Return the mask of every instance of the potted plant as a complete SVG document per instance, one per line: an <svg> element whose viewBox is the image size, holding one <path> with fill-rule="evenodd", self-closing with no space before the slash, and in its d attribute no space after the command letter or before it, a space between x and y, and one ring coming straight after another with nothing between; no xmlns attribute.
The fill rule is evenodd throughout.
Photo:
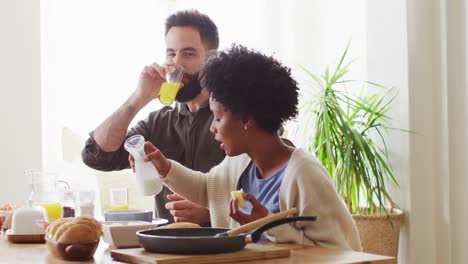
<svg viewBox="0 0 468 264"><path fill-rule="evenodd" d="M344 201L357 224L364 251L379 254L397 256L400 224L402 217L402 213L396 206L389 194L388 188L391 184L399 186L389 162L386 142L387 130L388 113L392 108L395 96L385 92L386 88L378 84L366 81L360 81L346 80L346 74L351 63L344 63L348 50L348 44L336 68L332 73L328 67L320 78L303 67L302 68L320 89L316 97L306 99L300 109L300 113L305 119L304 126L310 138L306 146L309 151L314 153L328 171L334 183L339 194ZM351 94L348 89L361 83L365 87L372 86L378 88L379 92L373 93ZM314 135L310 136L312 132L309 128L314 128ZM384 247L378 243L383 243Z"/></svg>

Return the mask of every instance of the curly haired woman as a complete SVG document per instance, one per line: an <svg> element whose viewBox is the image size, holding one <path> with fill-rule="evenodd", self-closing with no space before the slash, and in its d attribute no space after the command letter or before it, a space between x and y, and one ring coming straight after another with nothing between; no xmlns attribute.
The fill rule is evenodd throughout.
<svg viewBox="0 0 468 264"><path fill-rule="evenodd" d="M359 237L353 220L333 186L327 172L315 157L304 150L296 148L284 143L277 132L283 123L297 115L298 93L297 83L291 76L289 69L273 58L238 45L233 45L229 50L220 53L209 61L200 74L202 86L206 88L210 95L209 105L214 117L210 129L227 156L222 162L207 173L196 172L186 168L174 161L166 159L150 142L145 143L146 161L152 161L165 185L189 200L210 209L212 226L232 228L280 211L296 207L300 215L318 215L317 221L281 225L266 232L266 237L273 242L290 242L354 250L361 250ZM247 211L238 208L238 199L230 199L230 192L242 188L244 192L243 197L251 205Z"/></svg>

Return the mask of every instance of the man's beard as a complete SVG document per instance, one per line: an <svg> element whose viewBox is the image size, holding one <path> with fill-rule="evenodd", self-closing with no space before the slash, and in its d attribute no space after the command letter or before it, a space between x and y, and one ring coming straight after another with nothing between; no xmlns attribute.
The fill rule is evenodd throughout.
<svg viewBox="0 0 468 264"><path fill-rule="evenodd" d="M201 88L202 90L200 83L198 79L198 73L193 75L185 74L184 78L188 78L188 80L184 85L178 92L175 99L176 101L184 103L189 101L196 97L197 95L201 93Z"/></svg>

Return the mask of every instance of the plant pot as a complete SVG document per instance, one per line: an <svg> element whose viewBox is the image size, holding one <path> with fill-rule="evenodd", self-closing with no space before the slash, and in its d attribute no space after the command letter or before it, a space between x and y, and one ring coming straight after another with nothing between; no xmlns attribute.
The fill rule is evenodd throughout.
<svg viewBox="0 0 468 264"><path fill-rule="evenodd" d="M398 257L399 238L400 230L400 225L403 218L403 212L397 209L393 209L388 216L384 214L382 215L353 215L354 220L355 220L360 237L362 247L364 252L388 256Z"/></svg>

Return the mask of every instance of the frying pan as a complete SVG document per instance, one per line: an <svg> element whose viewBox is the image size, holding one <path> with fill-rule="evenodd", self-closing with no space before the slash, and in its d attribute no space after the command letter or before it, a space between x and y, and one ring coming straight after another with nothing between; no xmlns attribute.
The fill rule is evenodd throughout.
<svg viewBox="0 0 468 264"><path fill-rule="evenodd" d="M282 224L300 221L315 221L317 216L294 216L273 220L263 225L254 231L249 235L245 233L236 234L229 229L221 228L190 228L168 229L153 229L138 231L137 234L140 243L146 251L158 253L183 254L207 254L233 252L243 249L247 243L259 241L263 232ZM238 228L245 231L244 225ZM251 222L249 228L255 225ZM259 220L265 221L265 217Z"/></svg>

